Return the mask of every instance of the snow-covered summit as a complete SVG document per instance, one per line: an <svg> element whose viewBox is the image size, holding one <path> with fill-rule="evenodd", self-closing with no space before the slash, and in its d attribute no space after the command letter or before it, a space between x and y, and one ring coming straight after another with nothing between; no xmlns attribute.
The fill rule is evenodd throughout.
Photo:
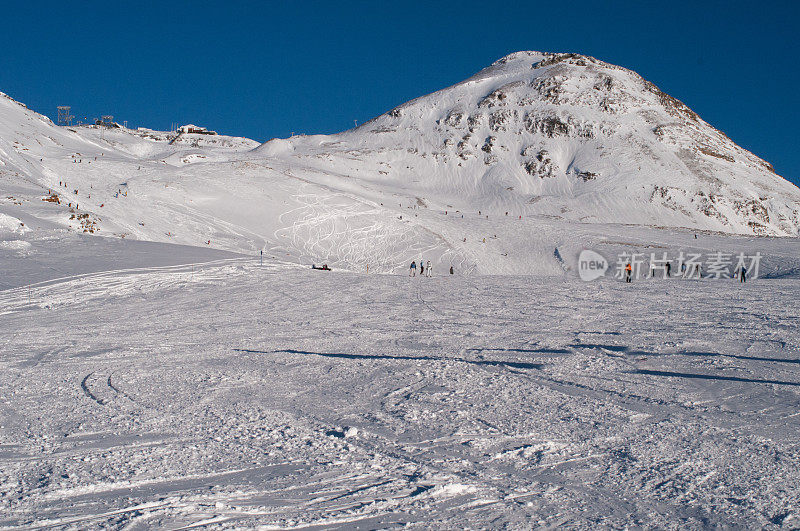
<svg viewBox="0 0 800 531"><path fill-rule="evenodd" d="M607 222L692 227L742 234L797 235L800 228L800 189L775 174L770 164L742 148L707 123L684 104L632 71L580 54L518 52L502 58L465 81L397 107L362 126L338 135L294 139L293 156L356 157L359 162L383 169L365 176L363 167L357 177L438 197L444 202L546 215L584 222Z"/></svg>

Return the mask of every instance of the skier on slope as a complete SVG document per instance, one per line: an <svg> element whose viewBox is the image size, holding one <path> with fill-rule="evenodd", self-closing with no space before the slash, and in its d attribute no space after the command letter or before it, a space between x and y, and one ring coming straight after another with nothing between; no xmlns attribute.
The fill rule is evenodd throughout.
<svg viewBox="0 0 800 531"><path fill-rule="evenodd" d="M739 276L740 280L740 283L745 283L746 281L746 277L747 271L745 267L743 266L742 265Z"/></svg>
<svg viewBox="0 0 800 531"><path fill-rule="evenodd" d="M422 259L420 262L420 275L421 277L425 275L425 269L424 262Z"/></svg>
<svg viewBox="0 0 800 531"><path fill-rule="evenodd" d="M410 271L409 276L415 276L416 270L416 264L413 260L410 266Z"/></svg>
<svg viewBox="0 0 800 531"><path fill-rule="evenodd" d="M425 276L431 277L432 270L431 269L431 264L430 260L428 260L426 266L427 275Z"/></svg>
<svg viewBox="0 0 800 531"><path fill-rule="evenodd" d="M625 267L625 279L626 283L631 283L632 279L631 280L632 272L632 267L631 263L628 263Z"/></svg>

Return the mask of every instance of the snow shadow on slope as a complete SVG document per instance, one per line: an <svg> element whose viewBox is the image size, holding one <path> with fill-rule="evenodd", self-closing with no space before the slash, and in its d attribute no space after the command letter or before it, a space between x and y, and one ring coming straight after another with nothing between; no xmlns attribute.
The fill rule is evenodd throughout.
<svg viewBox="0 0 800 531"><path fill-rule="evenodd" d="M712 375L692 373L684 373L667 371L643 369L639 369L631 372L634 374L653 376L670 377L719 381L730 381L748 383L770 384L794 386L800 386L799 382L793 382L777 380L756 379L732 376Z"/></svg>
<svg viewBox="0 0 800 531"><path fill-rule="evenodd" d="M800 364L800 360L738 355L710 352L683 351L672 353L658 353L639 350L633 350L623 345L612 345L577 343L570 346L576 348L605 350L610 353L639 356L653 357L677 355L682 356L713 357L728 357L741 360L752 361ZM743 377L679 372L648 369L637 369L629 373L650 376L670 377L717 381L727 381L762 384L772 384L794 386L800 386L800 382L766 379L755 379Z"/></svg>
<svg viewBox="0 0 800 531"><path fill-rule="evenodd" d="M362 360L384 360L433 361L451 361L483 366L501 366L516 369L533 369L538 370L542 368L544 364L521 362L493 360L473 360L457 357L450 357L430 356L426 355L418 356L378 354L359 354L337 353L318 352L297 350L293 349L282 349L270 351L266 351L249 349L239 349L237 348L233 351L260 354L273 354L284 353L291 354L308 355L332 358Z"/></svg>
<svg viewBox="0 0 800 531"><path fill-rule="evenodd" d="M753 361L796 364L800 364L800 359L793 359L770 357L754 356L706 351L694 351L686 350L675 352L666 352L662 353L639 350L633 350L626 346L622 345L613 345L582 343L575 343L569 347L578 348L604 350L616 353L651 357L668 356L705 357L726 357L746 361Z"/></svg>
<svg viewBox="0 0 800 531"><path fill-rule="evenodd" d="M473 348L467 349L468 351L479 352L512 352L521 353L544 354L569 354L574 353L570 350L558 348L538 348L532 349L487 347L485 348Z"/></svg>

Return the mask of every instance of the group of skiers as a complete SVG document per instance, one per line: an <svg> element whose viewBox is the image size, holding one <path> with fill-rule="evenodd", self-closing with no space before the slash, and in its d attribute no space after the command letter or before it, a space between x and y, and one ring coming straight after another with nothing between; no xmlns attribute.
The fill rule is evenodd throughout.
<svg viewBox="0 0 800 531"><path fill-rule="evenodd" d="M426 263L422 260L420 260L419 268L420 270L420 276L431 277L432 275L432 265L429 259ZM416 261L412 261L410 265L409 274L410 277L416 276L417 266ZM449 269L449 274L452 275L454 274L454 269L452 264Z"/></svg>
<svg viewBox="0 0 800 531"><path fill-rule="evenodd" d="M421 259L419 267L420 271L420 276L432 277L432 268L430 260L427 261L427 264ZM416 261L411 261L409 276L416 276L417 266Z"/></svg>

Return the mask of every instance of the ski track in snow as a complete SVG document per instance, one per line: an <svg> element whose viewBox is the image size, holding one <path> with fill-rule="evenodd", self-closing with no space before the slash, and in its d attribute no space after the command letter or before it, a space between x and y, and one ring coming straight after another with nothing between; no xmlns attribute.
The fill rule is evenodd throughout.
<svg viewBox="0 0 800 531"><path fill-rule="evenodd" d="M424 256L439 265L453 264L463 272L464 259L452 251L443 237L433 234L421 227L400 219L392 212L370 206L346 195L313 193L309 191L291 198L301 206L280 214L279 220L284 227L275 231L274 239L285 244L272 249L279 255L291 250L297 253L300 264L317 262L364 271L369 266L371 272L388 272L405 270L409 256Z"/></svg>
<svg viewBox="0 0 800 531"><path fill-rule="evenodd" d="M50 281L0 292L0 327L15 332L0 338L0 526L37 528L242 527L465 527L774 527L799 525L799 379L797 280L763 280L743 285L729 281L660 281L579 283L571 277L453 277L436 273L433 278L312 271L289 265L229 259L202 264L102 272Z"/></svg>

